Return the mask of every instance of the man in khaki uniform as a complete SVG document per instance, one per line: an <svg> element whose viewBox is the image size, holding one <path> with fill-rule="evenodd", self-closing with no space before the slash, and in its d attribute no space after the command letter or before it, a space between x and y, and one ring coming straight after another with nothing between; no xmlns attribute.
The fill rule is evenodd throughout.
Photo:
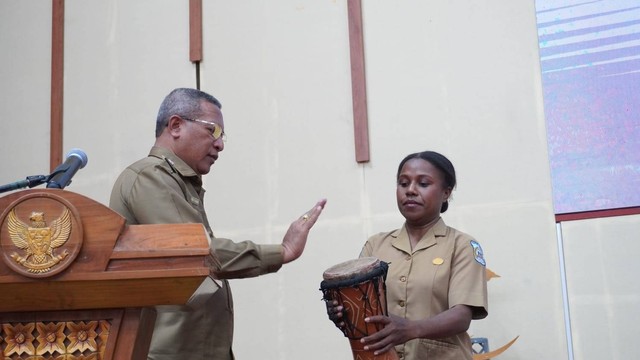
<svg viewBox="0 0 640 360"><path fill-rule="evenodd" d="M156 308L157 318L148 358L156 360L209 359L234 359L232 348L233 332L233 303L228 281L223 279L251 277L278 271L282 265L298 258L303 252L309 231L321 213L327 200L321 200L310 210L291 224L280 245L262 245L249 241L236 243L231 240L215 237L209 224L204 207L204 190L202 186L202 175L207 174L224 147L224 125L220 102L209 94L195 89L180 88L173 91L166 97L160 107L156 122L156 141L148 156L127 167L116 180L110 197L110 207L126 218L128 224L179 223L203 223L211 239L211 256L212 272L216 279L206 279L187 306L162 306Z"/></svg>

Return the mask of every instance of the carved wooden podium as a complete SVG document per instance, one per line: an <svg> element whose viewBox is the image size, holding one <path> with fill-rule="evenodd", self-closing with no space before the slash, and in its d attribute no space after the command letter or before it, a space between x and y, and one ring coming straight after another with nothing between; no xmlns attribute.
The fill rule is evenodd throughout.
<svg viewBox="0 0 640 360"><path fill-rule="evenodd" d="M210 272L205 262L209 252L206 230L201 224L140 225L126 226L124 218L100 203L73 192L55 189L19 191L0 198L0 346L4 359L146 359L155 320L155 312L142 309L158 305L185 304Z"/></svg>

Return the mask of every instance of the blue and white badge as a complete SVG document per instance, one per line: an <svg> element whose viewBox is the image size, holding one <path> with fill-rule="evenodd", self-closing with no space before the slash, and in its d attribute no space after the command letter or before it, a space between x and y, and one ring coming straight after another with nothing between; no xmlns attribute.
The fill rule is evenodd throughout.
<svg viewBox="0 0 640 360"><path fill-rule="evenodd" d="M486 266L486 262L484 258L483 251L480 245L477 241L471 239L470 243L473 249L474 253L474 257L477 262L483 266Z"/></svg>

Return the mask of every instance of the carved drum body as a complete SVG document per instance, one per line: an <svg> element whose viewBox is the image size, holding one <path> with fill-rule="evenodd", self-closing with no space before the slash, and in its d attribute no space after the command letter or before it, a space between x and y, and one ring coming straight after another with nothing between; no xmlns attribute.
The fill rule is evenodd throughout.
<svg viewBox="0 0 640 360"><path fill-rule="evenodd" d="M364 337L370 335L382 329L382 325L364 322L365 318L376 315L387 315L386 293L385 280L389 264L372 257L366 257L347 261L333 266L323 272L323 280L320 289L323 293L324 301L331 301L336 300L344 308L343 313L345 326L341 329L345 336L349 339L354 358L365 360L371 359L390 360L399 359L394 350L374 357L373 351L364 351L364 345L359 341Z"/></svg>

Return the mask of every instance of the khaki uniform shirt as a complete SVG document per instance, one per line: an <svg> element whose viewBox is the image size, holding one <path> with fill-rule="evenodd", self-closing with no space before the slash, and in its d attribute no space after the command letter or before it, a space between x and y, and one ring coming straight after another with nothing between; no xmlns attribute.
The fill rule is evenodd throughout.
<svg viewBox="0 0 640 360"><path fill-rule="evenodd" d="M488 309L485 264L480 246L472 237L445 225L441 218L420 240L415 248L411 250L408 234L405 227L388 233L380 233L369 238L362 250L360 257L373 256L390 264L386 280L388 312L391 314L411 320L418 320L431 317L459 304L471 306L473 310L473 319L486 318ZM402 360L419 360L426 359L449 360L472 359L471 340L465 331L464 333L438 340L424 339L414 339L395 347Z"/></svg>
<svg viewBox="0 0 640 360"><path fill-rule="evenodd" d="M126 168L115 182L111 195L110 207L127 219L127 224L190 223L203 223L211 240L211 249L214 260L219 265L215 272L217 278L233 278L252 277L276 271L283 265L282 245L259 245L249 241L237 243L227 239L215 237L208 222L203 203L204 192L201 177L184 162L169 150L153 146L149 155ZM233 330L233 303L228 281L208 278L198 290L194 299L184 306L159 306L155 308L158 313L148 358L156 360L234 359L232 348Z"/></svg>

